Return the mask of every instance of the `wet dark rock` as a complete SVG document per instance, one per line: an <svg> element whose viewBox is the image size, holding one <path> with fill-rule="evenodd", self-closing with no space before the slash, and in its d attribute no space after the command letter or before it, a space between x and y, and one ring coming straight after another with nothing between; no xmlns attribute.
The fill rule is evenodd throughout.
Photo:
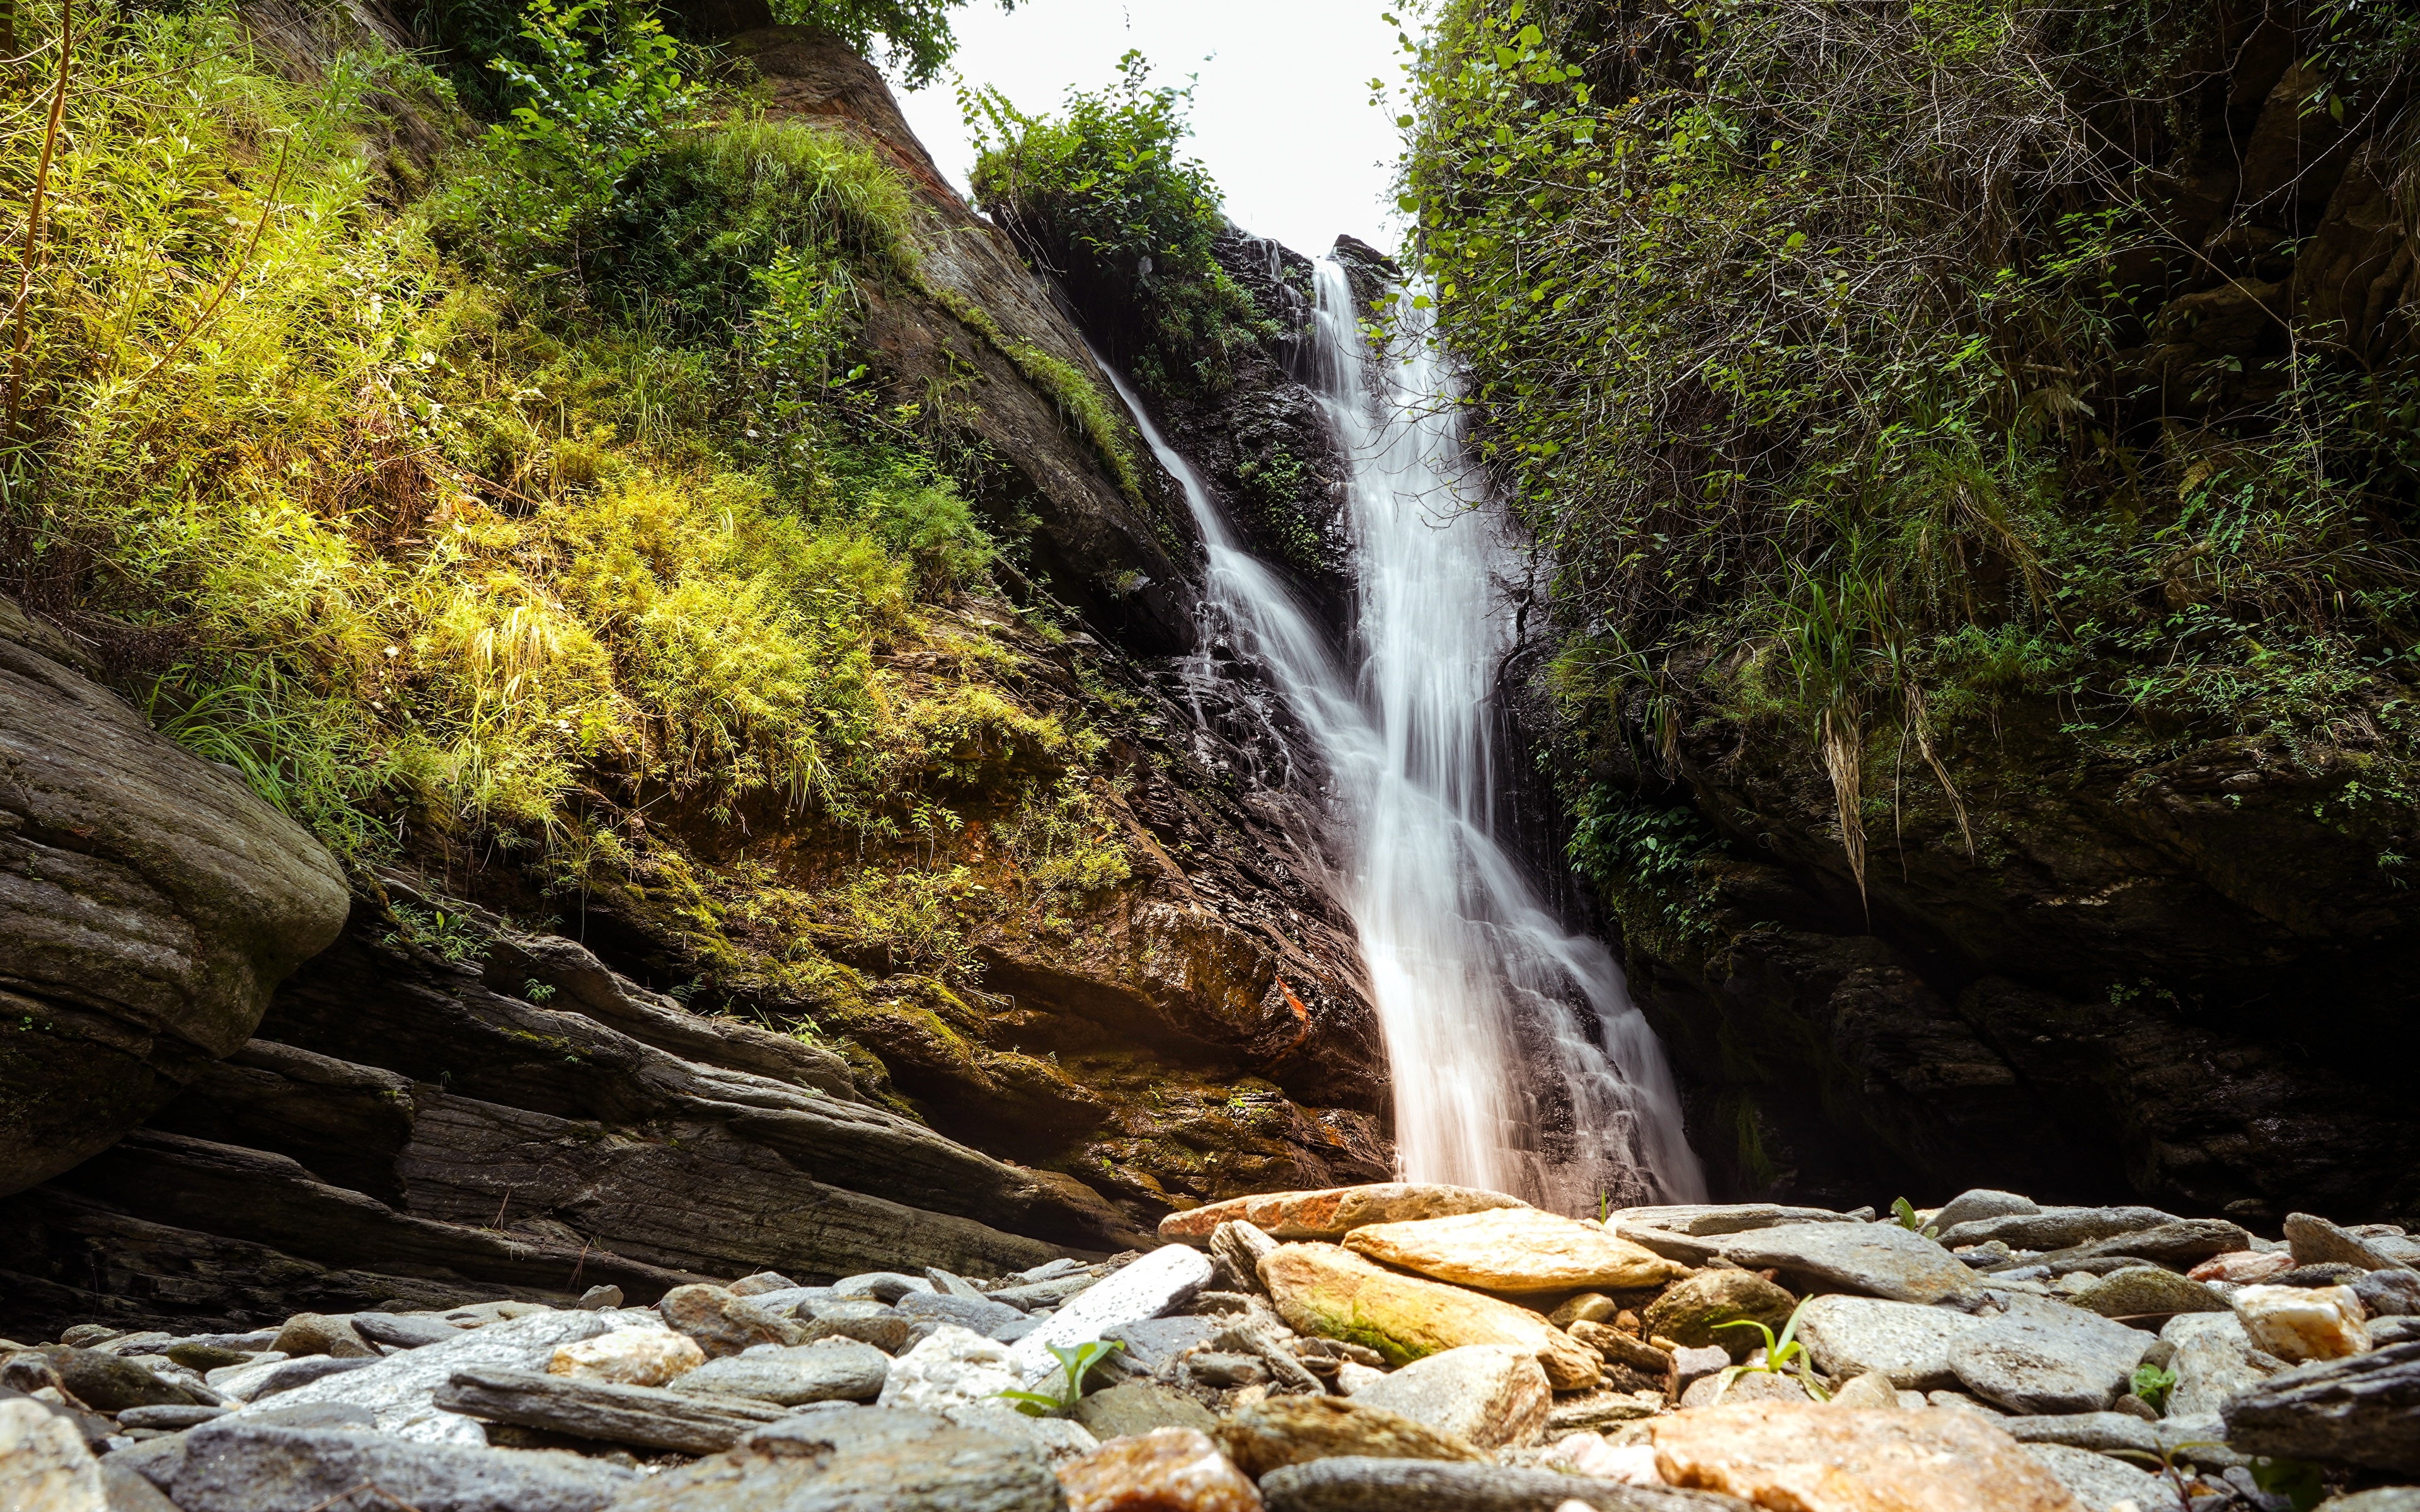
<svg viewBox="0 0 2420 1512"><path fill-rule="evenodd" d="M259 798L231 768L203 761L156 733L137 711L78 670L85 658L54 629L0 598L0 767L10 775L0 786L0 997L9 1027L0 1041L0 1083L11 1090L0 1111L0 1195L13 1193L73 1167L157 1109L211 1061L237 1049L254 1033L280 980L334 940L346 914L346 884L333 857L298 825Z"/></svg>

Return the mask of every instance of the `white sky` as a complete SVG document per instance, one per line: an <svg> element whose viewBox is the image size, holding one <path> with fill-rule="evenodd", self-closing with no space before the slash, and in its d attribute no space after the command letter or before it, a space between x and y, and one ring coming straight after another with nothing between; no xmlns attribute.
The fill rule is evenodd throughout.
<svg viewBox="0 0 2420 1512"><path fill-rule="evenodd" d="M995 85L1028 115L1054 111L1070 85L1100 90L1117 80L1117 59L1129 47L1140 48L1153 65L1153 85L1177 84L1197 73L1190 147L1223 190L1228 216L1246 229L1315 257L1344 231L1392 253L1396 235L1389 186L1399 142L1392 113L1370 105L1369 80L1402 83L1395 30L1379 19L1388 0L1021 0L1009 15L986 0L973 0L952 18L960 44L954 67L970 85ZM947 76L931 87L901 98L907 118L942 170L964 191L973 154Z"/></svg>

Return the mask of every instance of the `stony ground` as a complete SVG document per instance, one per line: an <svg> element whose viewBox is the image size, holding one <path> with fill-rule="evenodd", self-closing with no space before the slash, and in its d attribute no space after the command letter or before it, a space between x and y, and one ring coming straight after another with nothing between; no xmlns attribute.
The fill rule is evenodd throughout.
<svg viewBox="0 0 2420 1512"><path fill-rule="evenodd" d="M876 1273L809 1287L774 1273L673 1289L644 1309L601 1287L572 1309L503 1301L442 1311L295 1316L276 1329L181 1337L80 1325L52 1344L0 1343L0 1507L11 1512L1653 1512L1755 1506L1785 1512L2420 1511L2420 1244L2397 1228L2288 1217L2281 1239L2143 1208L2051 1208L1993 1191L1897 1216L1757 1205L1621 1210L1590 1224L1463 1188L1381 1185L1244 1198L1173 1215L1157 1248L1089 1264L1070 1257L1001 1278Z"/></svg>

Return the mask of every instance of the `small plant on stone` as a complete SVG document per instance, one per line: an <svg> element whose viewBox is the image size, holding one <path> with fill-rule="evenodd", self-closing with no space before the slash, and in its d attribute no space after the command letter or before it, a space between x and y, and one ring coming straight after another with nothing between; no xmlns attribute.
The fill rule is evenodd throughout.
<svg viewBox="0 0 2420 1512"><path fill-rule="evenodd" d="M2133 1375L2131 1383L2133 1394L2156 1411L2164 1413L2167 1399L2179 1379L2173 1371L2147 1362L2139 1365Z"/></svg>
<svg viewBox="0 0 2420 1512"><path fill-rule="evenodd" d="M1895 1199L1891 1208L1892 1213L1900 1226L1910 1231L1918 1233L1929 1239L1939 1239L1937 1227L1922 1225L1913 1205L1903 1196Z"/></svg>
<svg viewBox="0 0 2420 1512"><path fill-rule="evenodd" d="M1714 1399L1717 1405L1739 1375L1749 1373L1786 1375L1794 1372L1810 1397L1817 1401L1829 1401L1829 1393L1821 1384L1812 1368L1811 1362L1803 1344L1793 1335L1808 1299L1804 1299L1794 1307L1777 1339L1769 1326L1756 1319L1739 1319L1714 1325L1717 1328L1754 1327L1765 1339L1762 1363L1731 1365L1723 1370Z"/></svg>
<svg viewBox="0 0 2420 1512"><path fill-rule="evenodd" d="M467 916L416 907L407 903L391 903L387 911L397 926L381 936L381 944L391 949L408 945L427 950L453 965L478 964L488 953L489 942L479 933Z"/></svg>
<svg viewBox="0 0 2420 1512"><path fill-rule="evenodd" d="M1084 1378L1094 1365L1124 1347L1122 1341L1095 1339L1069 1347L1048 1345L1049 1352L1061 1362L1063 1380L1057 1392L1036 1392L1014 1389L994 1394L997 1397L1010 1401L1017 1412L1035 1417L1058 1417L1066 1415L1082 1396Z"/></svg>
<svg viewBox="0 0 2420 1512"><path fill-rule="evenodd" d="M544 1005L557 994L556 985L529 978L524 984L523 995L526 1000L535 1005Z"/></svg>

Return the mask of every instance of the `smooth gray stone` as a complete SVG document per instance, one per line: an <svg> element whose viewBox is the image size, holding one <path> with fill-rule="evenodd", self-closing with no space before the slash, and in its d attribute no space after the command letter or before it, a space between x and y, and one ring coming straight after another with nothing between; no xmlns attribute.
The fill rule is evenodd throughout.
<svg viewBox="0 0 2420 1512"><path fill-rule="evenodd" d="M2387 1487L2334 1498L2320 1504L2315 1512L2420 1512L2420 1487Z"/></svg>
<svg viewBox="0 0 2420 1512"><path fill-rule="evenodd" d="M632 1471L559 1452L512 1451L411 1442L385 1434L356 1429L287 1427L238 1415L184 1433L181 1454L134 1465L183 1512L305 1512L334 1504L348 1492L367 1483L419 1512L598 1512L639 1479Z"/></svg>
<svg viewBox="0 0 2420 1512"><path fill-rule="evenodd" d="M1704 1204L1637 1207L1617 1210L1607 1214L1608 1221L1643 1226L1672 1233L1695 1237L1721 1236L1802 1223L1839 1223L1860 1221L1850 1215L1829 1210L1762 1203L1717 1205Z"/></svg>
<svg viewBox="0 0 2420 1512"><path fill-rule="evenodd" d="M1715 1258L1721 1252L1721 1238L1703 1238L1678 1234L1641 1224L1616 1223L1611 1229L1616 1237L1639 1245L1661 1257L1693 1266L1701 1266Z"/></svg>
<svg viewBox="0 0 2420 1512"><path fill-rule="evenodd" d="M1096 1278L1079 1269L1077 1273L1062 1275L1052 1279L996 1290L987 1294L991 1300L1027 1311L1044 1307L1057 1307L1096 1284Z"/></svg>
<svg viewBox="0 0 2420 1512"><path fill-rule="evenodd" d="M485 1434L473 1420L436 1408L432 1396L457 1371L466 1369L543 1370L558 1347L613 1331L616 1317L600 1311L546 1310L487 1324L452 1340L368 1361L363 1367L309 1382L269 1400L279 1402L347 1402L369 1408L380 1430L423 1443L452 1443L473 1447L485 1445ZM261 1410L256 1404L238 1411L240 1418Z"/></svg>
<svg viewBox="0 0 2420 1512"><path fill-rule="evenodd" d="M1950 1342L1982 1324L1982 1319L1952 1308L1844 1295L1826 1295L1809 1299L1800 1311L1797 1334L1818 1368L1842 1381L1875 1370L1886 1375L1897 1389L1925 1391L1953 1387L1958 1381L1947 1361Z"/></svg>
<svg viewBox="0 0 2420 1512"><path fill-rule="evenodd" d="M934 1292L908 1294L900 1299L895 1307L903 1317L954 1323L986 1336L994 1336L995 1331L1031 1322L1025 1314L1013 1307L988 1299Z"/></svg>
<svg viewBox="0 0 2420 1512"><path fill-rule="evenodd" d="M134 1348L117 1348L113 1345L102 1346L110 1352L125 1354L164 1354L171 1346L196 1346L228 1349L249 1353L268 1350L273 1343L278 1330L265 1329L238 1334L216 1334L148 1340Z"/></svg>
<svg viewBox="0 0 2420 1512"><path fill-rule="evenodd" d="M847 1338L865 1343L894 1356L913 1346L918 1321L885 1304L869 1301L849 1301L818 1305L813 1318L801 1323L805 1344L826 1338Z"/></svg>
<svg viewBox="0 0 2420 1512"><path fill-rule="evenodd" d="M1065 1512L1066 1498L1044 1456L1032 1446L978 1429L956 1427L934 1414L892 1409L849 1408L801 1412L751 1436L742 1448L657 1475L615 1504L614 1512Z"/></svg>
<svg viewBox="0 0 2420 1512"><path fill-rule="evenodd" d="M2220 1314L2184 1314L2167 1321L2160 1336L2174 1351L2164 1366L2178 1377L2165 1406L2171 1416L2198 1416L2217 1413L2226 1399L2258 1383L2269 1372L2251 1363L2251 1343L2240 1320L2231 1312Z"/></svg>
<svg viewBox="0 0 2420 1512"><path fill-rule="evenodd" d="M1945 1233L1958 1225L1984 1219L2039 1212L2039 1204L2021 1195L1986 1189L1973 1189L1960 1195L1938 1210L1930 1226L1938 1233Z"/></svg>
<svg viewBox="0 0 2420 1512"><path fill-rule="evenodd" d="M200 1398L182 1385L171 1381L133 1360L63 1345L52 1345L26 1351L45 1361L70 1395L97 1411L113 1413L131 1407L153 1405L195 1405Z"/></svg>
<svg viewBox="0 0 2420 1512"><path fill-rule="evenodd" d="M2366 1273L2403 1268L2403 1261L2368 1236L2350 1231L2324 1218L2305 1213L2288 1213L2282 1227L2295 1263L2299 1267L2331 1263L2349 1264Z"/></svg>
<svg viewBox="0 0 2420 1512"><path fill-rule="evenodd" d="M1821 1223L1793 1225L1747 1233L1724 1241L1722 1257L1750 1270L1778 1269L1791 1278L1814 1282L1895 1301L1927 1304L1947 1300L1979 1303L1984 1291L1971 1271L1938 1243L1893 1224Z"/></svg>
<svg viewBox="0 0 2420 1512"><path fill-rule="evenodd" d="M174 1430L191 1427L227 1414L229 1409L224 1407L163 1405L126 1409L117 1414L119 1426L129 1428L159 1428Z"/></svg>
<svg viewBox="0 0 2420 1512"><path fill-rule="evenodd" d="M2124 1461L2086 1449L2052 1443L2026 1443L2024 1451L2056 1477L2088 1512L2112 1512L2120 1503L2129 1504L2139 1512L2185 1512L2185 1504L2169 1482Z"/></svg>
<svg viewBox="0 0 2420 1512"><path fill-rule="evenodd" d="M2420 1273L2397 1269L2369 1273L2351 1284L2369 1318L2420 1316Z"/></svg>
<svg viewBox="0 0 2420 1512"><path fill-rule="evenodd" d="M2152 1425L2161 1447L2180 1462L2213 1471L2251 1464L2249 1458L2226 1445L2226 1430L2223 1419L2215 1412L2197 1415L2178 1415L2173 1413Z"/></svg>
<svg viewBox="0 0 2420 1512"><path fill-rule="evenodd" d="M2023 1414L2101 1412L2129 1388L2131 1376L2153 1341L2153 1336L2059 1302L2011 1296L2008 1311L1962 1335L1949 1346L1948 1362L1961 1381L1978 1396Z"/></svg>
<svg viewBox="0 0 2420 1512"><path fill-rule="evenodd" d="M894 1304L909 1293L932 1291L932 1284L920 1276L910 1276L896 1273L868 1273L845 1278L834 1283L832 1290L841 1300L872 1300Z"/></svg>
<svg viewBox="0 0 2420 1512"><path fill-rule="evenodd" d="M2073 1245L2040 1256L2038 1259L2056 1273L2080 1268L2083 1262L2112 1257L2133 1258L2180 1270L2186 1269L2216 1256L2244 1250L2250 1235L2238 1225L2221 1220L2188 1220L2169 1223Z"/></svg>
<svg viewBox="0 0 2420 1512"><path fill-rule="evenodd" d="M2366 1327L2373 1347L2383 1347L2391 1344L2420 1340L2420 1318L2400 1316L2372 1319Z"/></svg>
<svg viewBox="0 0 2420 1512"><path fill-rule="evenodd" d="M101 1467L107 1512L180 1512L150 1481L114 1457L102 1461Z"/></svg>
<svg viewBox="0 0 2420 1512"><path fill-rule="evenodd" d="M936 1266L926 1266L923 1273L924 1278L931 1283L935 1290L942 1294L981 1300L985 1295L984 1290L973 1282Z"/></svg>
<svg viewBox="0 0 2420 1512"><path fill-rule="evenodd" d="M890 1357L875 1347L851 1339L833 1338L802 1347L762 1346L730 1357L710 1361L670 1382L671 1391L737 1396L788 1406L835 1399L870 1400L879 1394L889 1372Z"/></svg>
<svg viewBox="0 0 2420 1512"><path fill-rule="evenodd" d="M798 1289L800 1284L776 1271L762 1271L740 1278L729 1284L728 1289L737 1296L753 1297L771 1292Z"/></svg>
<svg viewBox="0 0 2420 1512"><path fill-rule="evenodd" d="M460 1337L464 1331L436 1319L378 1313L354 1314L349 1320L354 1332L371 1342L396 1349L414 1349Z"/></svg>
<svg viewBox="0 0 2420 1512"><path fill-rule="evenodd" d="M256 1402L333 1377L373 1366L379 1362L377 1357L342 1358L328 1356L310 1356L272 1365L264 1375L251 1382L251 1391L241 1394L247 1402Z"/></svg>
<svg viewBox="0 0 2420 1512"><path fill-rule="evenodd" d="M1939 1232L1940 1242L1953 1248L1999 1240L2017 1249L2052 1251L2180 1222L2175 1215L2144 1206L2102 1208L2061 1207L1961 1223Z"/></svg>
<svg viewBox="0 0 2420 1512"><path fill-rule="evenodd" d="M979 1401L942 1408L942 1415L954 1426L985 1432L1024 1445L1039 1454L1054 1469L1100 1447L1101 1440L1084 1425L1069 1418L1029 1416L1000 1401Z"/></svg>
<svg viewBox="0 0 2420 1512"><path fill-rule="evenodd" d="M2152 1423L2118 1412L2010 1417L2001 1426L2020 1443L2051 1443L2104 1453L2116 1450L2131 1450L2158 1455L2160 1438Z"/></svg>
<svg viewBox="0 0 2420 1512"><path fill-rule="evenodd" d="M2420 1473L2420 1342L2404 1342L2338 1360L2314 1363L2283 1371L2227 1400L2222 1408L2229 1445L2250 1454L2349 1464L2387 1472Z"/></svg>
<svg viewBox="0 0 2420 1512"><path fill-rule="evenodd" d="M1745 1509L1749 1504L1714 1493L1633 1487L1598 1478L1474 1463L1354 1457L1333 1457L1271 1470L1258 1484L1269 1512L1554 1512L1573 1500L1602 1512L1711 1512L1714 1509Z"/></svg>
<svg viewBox="0 0 2420 1512"><path fill-rule="evenodd" d="M1122 1357L1146 1374L1156 1374L1187 1349L1205 1347L1221 1326L1218 1319L1191 1317L1170 1317L1135 1321L1110 1327L1100 1335L1106 1340L1116 1340L1124 1346Z"/></svg>
<svg viewBox="0 0 2420 1512"><path fill-rule="evenodd" d="M436 1405L448 1412L613 1443L702 1455L726 1450L754 1430L786 1414L783 1409L764 1401L581 1380L534 1372L468 1369L457 1373L435 1395Z"/></svg>
<svg viewBox="0 0 2420 1512"><path fill-rule="evenodd" d="M814 1308L841 1301L834 1288L828 1287L796 1287L755 1294L748 1299L755 1305L781 1317L803 1319L812 1317Z"/></svg>
<svg viewBox="0 0 2420 1512"><path fill-rule="evenodd" d="M1011 1280L1020 1284L1030 1284L1058 1279L1089 1269L1083 1261L1063 1257L1015 1273Z"/></svg>
<svg viewBox="0 0 2420 1512"><path fill-rule="evenodd" d="M1177 1391L1147 1381L1130 1381L1087 1395L1078 1402L1071 1415L1103 1442L1121 1437L1138 1436L1163 1427L1188 1427L1209 1434L1217 1426L1217 1418L1203 1405Z"/></svg>

